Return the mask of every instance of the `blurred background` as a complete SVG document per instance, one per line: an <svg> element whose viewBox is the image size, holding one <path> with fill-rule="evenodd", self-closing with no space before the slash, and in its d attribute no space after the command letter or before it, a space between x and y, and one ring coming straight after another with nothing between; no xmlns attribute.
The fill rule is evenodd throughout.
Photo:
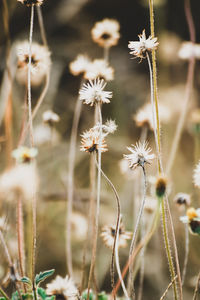
<svg viewBox="0 0 200 300"><path fill-rule="evenodd" d="M107 139L109 151L103 155L102 168L112 181L120 194L124 224L129 231L133 230L134 216L140 200L135 198L136 180L140 180L140 170L131 175L120 170L120 161L127 152L126 148L140 139L141 128L137 127L133 117L140 108L150 100L149 72L146 60L132 59L129 53L128 42L138 40L138 36L145 28L147 36L150 34L148 0L55 0L46 0L42 6L44 22L52 63L50 83L46 97L34 122L34 129L38 128L38 155L37 162L40 184L38 195L38 226L37 271L55 268L57 274L64 276L66 272L65 255L65 211L67 198L66 187L67 180L69 141L75 104L81 80L69 73L69 63L75 59L78 54L86 54L93 59L103 57L103 50L91 40L91 30L95 23L105 18L113 18L119 21L121 37L117 46L111 48L109 62L115 71L114 80L108 83L106 89L113 92L113 98L110 104L103 106L103 120L110 118L115 120L118 127L117 131ZM190 39L184 12L184 1L162 0L155 0L155 30L159 43L157 54L159 103L165 107L161 130L163 160L165 169L185 91L188 62L180 59L178 53L182 42ZM174 195L179 192L189 193L192 197L192 206L199 207L199 192L193 185L192 176L194 168L200 157L198 150L195 146L196 135L190 113L199 106L200 80L199 61L196 61L194 86L189 105L189 111L172 171L169 196L174 222L181 267L184 259L184 226L179 220L179 216L184 214L173 202ZM89 201L89 156L79 151L81 133L93 126L93 108L83 105L79 128L76 156L75 181L75 194L72 225L73 261L75 272L75 281L79 286L84 242L87 231L87 220ZM159 299L169 282L169 276L162 234L161 224L146 250L144 288L144 299L152 300ZM28 39L30 15L30 9L13 0L7 0L9 19L9 27L11 44ZM195 277L199 270L199 237L190 235L190 253L184 290L186 299L191 299L195 282ZM110 292L110 266L111 252L103 244L99 237L96 272L100 289ZM14 80L12 98L13 105L12 148L16 149L19 136L25 89ZM100 217L100 228L106 224L112 224L116 218L116 206L113 194L106 182L102 180L102 193ZM50 109L59 115L60 121L54 128L52 144L47 139L42 140L40 134L42 123L42 114L46 109ZM1 202L1 211L6 215L13 232L7 231L6 235L12 246L10 246L15 256L15 230L14 203ZM2 83L6 64L6 37L3 24L3 6L1 2L0 35L0 79ZM197 44L200 38L200 30L199 21L200 5L199 1L191 0L191 7L195 25ZM0 163L1 173L6 169L6 140L1 142L1 158ZM36 14L35 13L33 40L42 43ZM0 249L0 281L4 278L7 269ZM42 86L32 89L33 106L42 90ZM125 263L128 255L128 249L124 249L120 251L121 266ZM156 177L156 164L147 167L147 175ZM153 134L150 130L147 139L155 152ZM0 135L4 137L5 131L4 122L1 122ZM87 259L87 268L89 268L90 254ZM146 216L146 224L151 216ZM148 188L151 190L151 179ZM136 288L138 280L136 276Z"/></svg>

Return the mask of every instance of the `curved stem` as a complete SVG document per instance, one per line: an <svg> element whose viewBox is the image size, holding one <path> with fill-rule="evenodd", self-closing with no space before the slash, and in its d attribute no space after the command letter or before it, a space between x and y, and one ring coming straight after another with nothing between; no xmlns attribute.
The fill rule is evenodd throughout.
<svg viewBox="0 0 200 300"><path fill-rule="evenodd" d="M31 65L32 61L31 60L32 52L31 54L33 30L34 12L34 5L32 5L31 8L30 29L29 38L29 52L28 69L28 109L29 121L30 143L31 147L32 147L34 143L33 136L33 132L32 115L32 111L31 94Z"/></svg>
<svg viewBox="0 0 200 300"><path fill-rule="evenodd" d="M115 261L118 274L121 284L124 294L127 300L128 299L129 299L128 293L125 286L122 276L120 267L119 258L118 247L119 231L119 225L117 229L116 232L116 237L115 254ZM119 219L119 223L120 225L121 219L121 215Z"/></svg>
<svg viewBox="0 0 200 300"><path fill-rule="evenodd" d="M177 275L176 275L171 282L170 282L165 291L161 297L160 300L164 300L164 299L166 296L169 290L173 283L177 278Z"/></svg>
<svg viewBox="0 0 200 300"><path fill-rule="evenodd" d="M73 274L72 260L71 245L71 219L73 202L74 192L74 176L75 160L76 148L77 138L78 126L80 118L81 112L82 104L78 96L76 103L71 133L69 149L68 163L69 163L68 169L68 173L67 194L67 204L66 225L66 248L67 268L70 276L74 275Z"/></svg>
<svg viewBox="0 0 200 300"><path fill-rule="evenodd" d="M182 274L182 285L184 285L185 278L186 274L188 259L189 253L189 229L188 224L185 224L185 254L183 267Z"/></svg>
<svg viewBox="0 0 200 300"><path fill-rule="evenodd" d="M135 245L139 226L141 219L143 211L146 198L147 181L146 176L146 172L144 166L142 167L144 179L144 185L143 198L139 211L138 216L137 218L135 227L132 239L129 254L129 258L131 258ZM134 288L133 271L133 266L134 265L130 264L129 269L129 286L130 290L129 291L131 295L132 298L134 294Z"/></svg>
<svg viewBox="0 0 200 300"><path fill-rule="evenodd" d="M121 213L120 199L116 189L111 181L106 175L101 168L101 172L103 176L107 181L108 183L111 187L115 195L117 203L117 219L115 233L113 247L112 252L111 269L111 283L113 289L114 287L114 258L116 254L116 248L118 248L117 241L117 232L119 232L120 225ZM125 296L127 294L126 289L125 287L125 290L123 286L122 285L124 292ZM99 167L96 161L96 165L98 169ZM121 270L120 273L118 273L120 279ZM122 279L121 283L123 281ZM119 269L120 271L120 268Z"/></svg>
<svg viewBox="0 0 200 300"><path fill-rule="evenodd" d="M24 269L25 271L24 264L25 259L24 254L24 238L23 221L23 217L22 200L20 195L19 195L17 203L17 228L18 246L18 252L19 260L20 276L23 277L24 275Z"/></svg>
<svg viewBox="0 0 200 300"><path fill-rule="evenodd" d="M158 202L157 210L156 210L153 221L152 222L150 230L147 233L144 238L137 246L133 252L131 256L128 260L123 270L122 274L122 278L124 278L129 268L130 264L134 264L135 259L139 253L142 248L147 245L155 231L156 230L159 219L160 213L160 202ZM120 281L119 279L115 287L112 292L112 293L113 298L116 294L120 286Z"/></svg>

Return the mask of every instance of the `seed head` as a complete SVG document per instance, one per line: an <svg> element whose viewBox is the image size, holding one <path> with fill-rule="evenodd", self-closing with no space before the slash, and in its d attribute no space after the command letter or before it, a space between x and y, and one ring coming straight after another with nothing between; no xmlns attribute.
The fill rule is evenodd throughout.
<svg viewBox="0 0 200 300"><path fill-rule="evenodd" d="M102 228L101 236L105 245L109 248L112 249L113 247L115 234L116 232L116 226L114 225L107 225ZM125 228L122 222L120 225L119 231L118 246L118 247L125 248L127 245L127 240L131 239L132 233L127 231L125 231Z"/></svg>
<svg viewBox="0 0 200 300"><path fill-rule="evenodd" d="M156 191L156 194L158 198L162 198L165 194L167 186L167 179L164 177L158 177L156 181L155 187Z"/></svg>
<svg viewBox="0 0 200 300"><path fill-rule="evenodd" d="M44 0L18 0L16 1L20 2L28 7L34 5L38 6L42 5Z"/></svg>

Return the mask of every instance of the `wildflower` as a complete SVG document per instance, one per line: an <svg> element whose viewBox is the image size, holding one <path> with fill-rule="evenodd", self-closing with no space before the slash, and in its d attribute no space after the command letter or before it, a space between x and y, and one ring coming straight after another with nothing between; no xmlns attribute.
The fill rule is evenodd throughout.
<svg viewBox="0 0 200 300"><path fill-rule="evenodd" d="M57 300L61 299L70 300L75 300L79 299L79 294L77 289L72 279L68 277L68 275L64 278L58 275L57 275L55 279L51 282L46 285L46 291L47 295L53 295L55 296Z"/></svg>
<svg viewBox="0 0 200 300"><path fill-rule="evenodd" d="M110 100L108 99L112 98L112 92L106 91L104 91L106 84L103 79L101 81L99 78L92 81L90 79L89 83L83 85L79 92L79 97L82 102L83 100L83 103L88 104L91 106L92 106L96 103L110 103Z"/></svg>
<svg viewBox="0 0 200 300"><path fill-rule="evenodd" d="M91 61L87 55L79 54L74 61L72 61L69 65L69 69L72 75L77 76L82 74L83 75L84 75L86 71L87 73L88 67L91 63Z"/></svg>
<svg viewBox="0 0 200 300"><path fill-rule="evenodd" d="M23 4L27 6L37 5L38 6L42 5L44 0L17 0L17 1L22 3Z"/></svg>
<svg viewBox="0 0 200 300"><path fill-rule="evenodd" d="M105 48L109 48L112 46L118 45L117 44L120 37L119 31L120 27L120 26L118 21L113 19L106 19L108 18L96 23L94 27L92 28L91 32L93 41L97 43L100 46Z"/></svg>
<svg viewBox="0 0 200 300"><path fill-rule="evenodd" d="M48 124L49 126L53 126L53 124L58 122L60 121L60 117L57 114L50 110L48 110L44 112L42 118L43 116L43 122Z"/></svg>
<svg viewBox="0 0 200 300"><path fill-rule="evenodd" d="M157 178L155 185L156 193L157 197L162 198L164 195L166 191L167 185L167 181L165 177L160 176L160 177Z"/></svg>
<svg viewBox="0 0 200 300"><path fill-rule="evenodd" d="M116 123L114 122L116 121L109 119L111 120L107 120L105 124L104 126L103 124L103 128L105 132L110 133L114 133L116 131L117 127Z"/></svg>
<svg viewBox="0 0 200 300"><path fill-rule="evenodd" d="M112 249L113 248L115 233L116 235L116 226L114 225L107 225L102 228L101 236L104 242L107 247ZM128 231L125 231L125 228L122 222L120 225L119 231L118 246L120 248L125 248L127 245L127 240L130 240L132 235L132 233Z"/></svg>
<svg viewBox="0 0 200 300"><path fill-rule="evenodd" d="M200 235L200 208L196 209L192 207L191 206L188 210L187 208L186 215L181 217L180 216L180 220L184 223L189 225L189 228L192 234L196 234Z"/></svg>
<svg viewBox="0 0 200 300"><path fill-rule="evenodd" d="M150 163L150 160L154 159L154 154L150 154L151 150L151 148L148 148L148 143L146 142L142 143L139 141L140 142L135 144L137 145L131 145L134 147L127 147L127 149L133 154L124 155L124 158L128 160L129 162L129 168L134 169L138 166L144 167L145 163Z"/></svg>
<svg viewBox="0 0 200 300"><path fill-rule="evenodd" d="M40 85L43 80L45 76L49 71L51 63L50 57L50 53L47 47L43 46L40 45L36 43L32 43L31 50L31 84L35 86L36 86ZM28 40L18 44L17 47L17 60L18 58L17 67L17 71L16 76L19 83L23 84L27 84L28 69L29 59L29 44Z"/></svg>
<svg viewBox="0 0 200 300"><path fill-rule="evenodd" d="M179 58L183 59L184 60L188 60L193 57L197 59L200 59L200 44L195 44L191 42L186 42L182 43L181 47L178 53Z"/></svg>
<svg viewBox="0 0 200 300"><path fill-rule="evenodd" d="M2 199L6 199L10 200L15 199L17 195L21 195L22 196L24 200L31 200L36 190L37 192L38 184L38 180L37 171L35 165L31 164L19 164L2 174L0 178L0 195Z"/></svg>
<svg viewBox="0 0 200 300"><path fill-rule="evenodd" d="M47 143L52 142L50 143L55 144L59 141L60 137L57 131L54 130L53 134L52 135L52 131L50 127L44 124L39 124L35 126L34 125L33 133L34 137L34 141L35 145L39 146L44 144Z"/></svg>
<svg viewBox="0 0 200 300"><path fill-rule="evenodd" d="M89 80L93 80L98 77L105 80L105 81L109 81L113 80L114 76L114 69L108 65L108 63L103 59L95 59L94 61L87 65L87 68L85 73L84 78Z"/></svg>
<svg viewBox="0 0 200 300"><path fill-rule="evenodd" d="M197 163L195 170L194 168L193 181L195 186L200 188L200 162L199 160L198 165Z"/></svg>
<svg viewBox="0 0 200 300"><path fill-rule="evenodd" d="M83 151L91 153L95 151L97 152L100 150L101 152L105 152L108 151L107 146L105 139L105 135L102 131L101 140L101 146L100 143L100 130L99 126L95 126L88 131L86 131L81 135L82 137L80 150Z"/></svg>
<svg viewBox="0 0 200 300"><path fill-rule="evenodd" d="M189 206L191 202L191 198L189 194L183 193L180 193L176 194L176 195L174 199L174 201L177 205L182 206L182 205L185 206Z"/></svg>
<svg viewBox="0 0 200 300"><path fill-rule="evenodd" d="M128 45L128 47L131 51L130 54L131 54L142 59L145 58L144 53L145 55L147 51L151 51L157 48L158 44L159 44L157 41L157 37L148 36L150 37L147 40L146 37L145 30L143 30L142 34L138 35L139 39L139 41L130 41Z"/></svg>
<svg viewBox="0 0 200 300"><path fill-rule="evenodd" d="M75 241L82 242L84 241L87 235L87 230L88 226L86 217L83 215L79 213L74 213L76 212L72 213L71 223L72 227L72 236Z"/></svg>
<svg viewBox="0 0 200 300"><path fill-rule="evenodd" d="M39 151L35 148L30 148L22 146L18 148L14 150L13 149L12 155L16 160L17 162L22 163L27 163L31 161L31 159L35 158L37 156L38 152Z"/></svg>

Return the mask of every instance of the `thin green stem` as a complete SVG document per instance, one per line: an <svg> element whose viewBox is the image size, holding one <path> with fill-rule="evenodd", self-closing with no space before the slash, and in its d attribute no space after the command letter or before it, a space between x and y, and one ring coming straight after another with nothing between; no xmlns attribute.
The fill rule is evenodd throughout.
<svg viewBox="0 0 200 300"><path fill-rule="evenodd" d="M167 224L166 218L165 207L164 199L162 198L161 200L162 214L163 232L165 244L166 252L168 260L169 265L169 269L172 281L175 276L175 272L172 258L169 241L168 235ZM174 297L175 299L176 300L178 299L177 292L176 282L173 282Z"/></svg>
<svg viewBox="0 0 200 300"><path fill-rule="evenodd" d="M0 292L2 295L6 300L10 300L10 299L4 290L0 287Z"/></svg>

